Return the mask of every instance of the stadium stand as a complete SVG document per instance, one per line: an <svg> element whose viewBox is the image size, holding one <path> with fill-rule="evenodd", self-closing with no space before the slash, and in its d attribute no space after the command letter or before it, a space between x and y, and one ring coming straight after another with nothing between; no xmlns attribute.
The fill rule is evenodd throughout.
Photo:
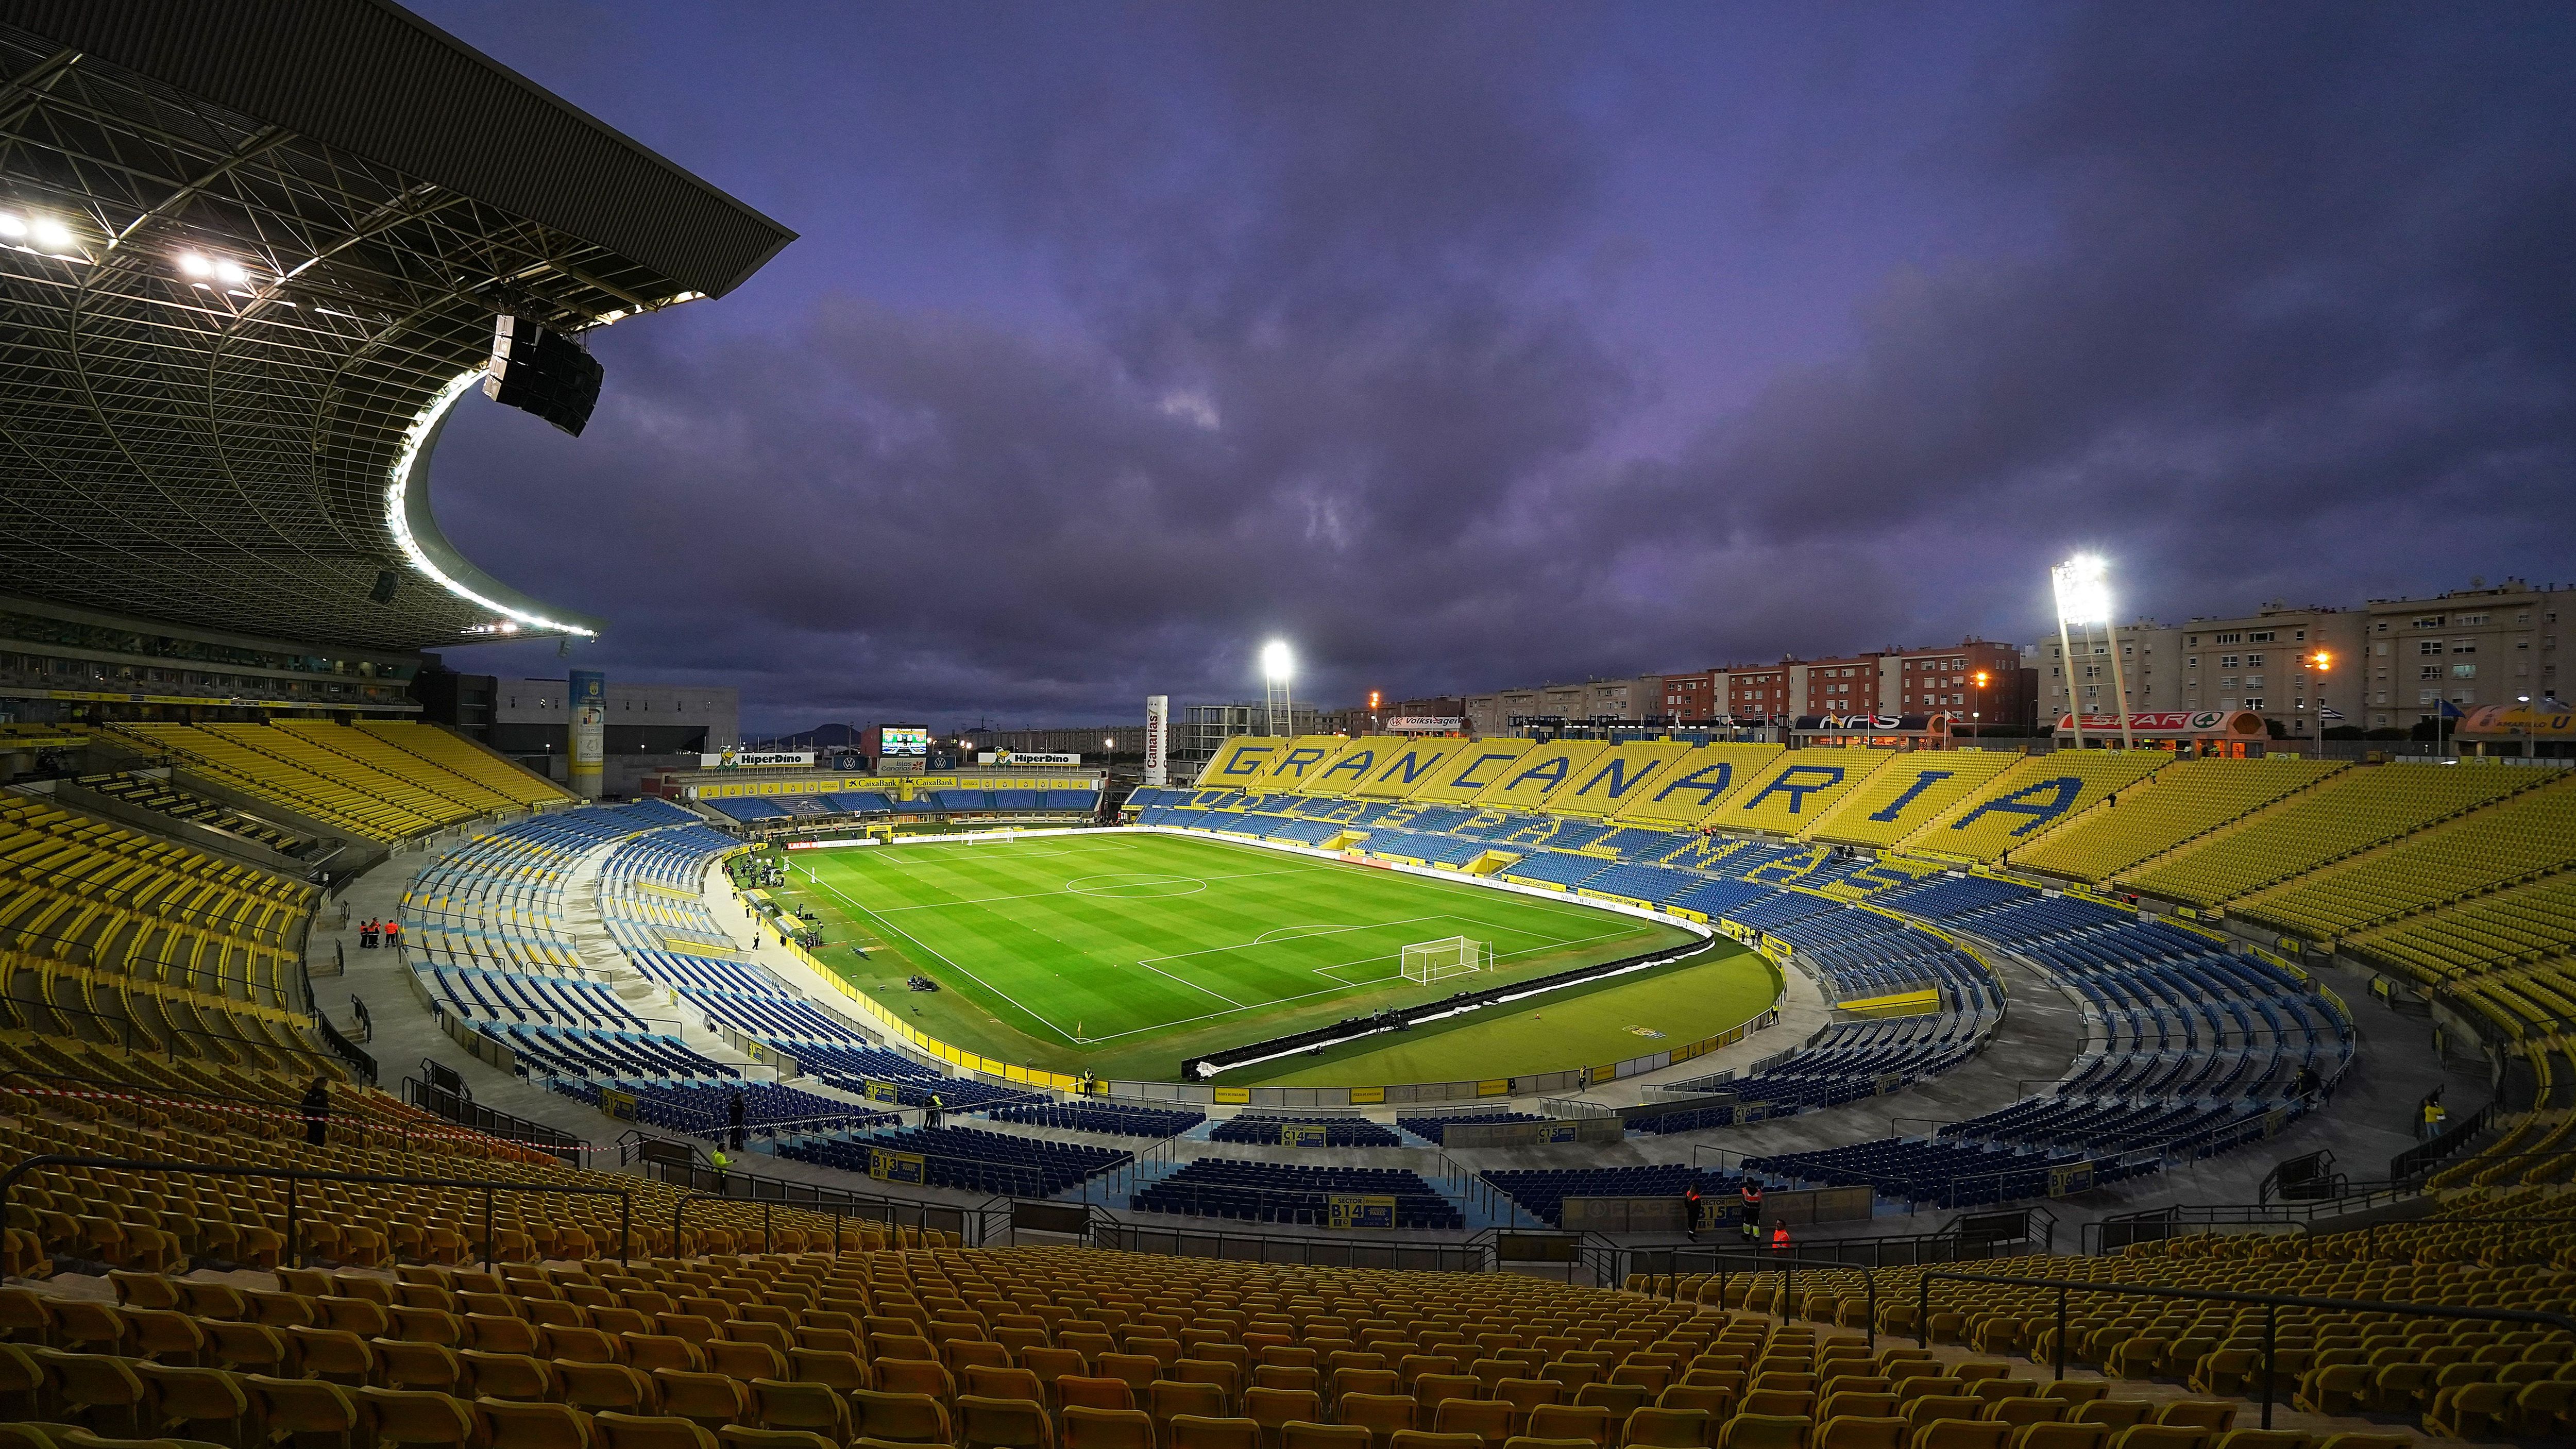
<svg viewBox="0 0 2576 1449"><path fill-rule="evenodd" d="M318 895L316 888L24 796L0 795L0 963L13 1027L88 1041L109 1041L232 1065L277 1065L307 1054L295 962L305 923Z"/></svg>
<svg viewBox="0 0 2576 1449"><path fill-rule="evenodd" d="M1796 836L1821 819L1836 803L1866 783L1873 774L1896 757L1895 752L1861 747L1804 749L1791 752L1755 777L1705 823L1723 830Z"/></svg>
<svg viewBox="0 0 2576 1449"><path fill-rule="evenodd" d="M289 857L305 856L319 843L315 837L259 817L187 789L155 774L116 773L84 776L74 781L78 786L123 803L239 839Z"/></svg>
<svg viewBox="0 0 2576 1449"><path fill-rule="evenodd" d="M2020 762L2022 756L1995 751L1957 750L1899 755L1858 786L1806 830L1805 839L1885 848L1894 846L1962 798Z"/></svg>
<svg viewBox="0 0 2576 1449"><path fill-rule="evenodd" d="M1166 1138L1180 1135L1207 1120L1205 1114L1196 1110L1166 1109L1100 1102L1076 1101L1059 1105L1038 1103L996 1107L985 1114L991 1121L1112 1135Z"/></svg>
<svg viewBox="0 0 2576 1449"><path fill-rule="evenodd" d="M1594 1168L1533 1169L1488 1169L1479 1176L1546 1223L1562 1225L1562 1205L1566 1198L1679 1198L1690 1186L1698 1185L1705 1200L1722 1202L1736 1198L1743 1180L1741 1174L1724 1174L1679 1162Z"/></svg>
<svg viewBox="0 0 2576 1449"><path fill-rule="evenodd" d="M2296 877L2547 782L2548 773L2478 765L2399 764L2350 769L2123 878L2129 889L2195 906L2214 906Z"/></svg>
<svg viewBox="0 0 2576 1449"><path fill-rule="evenodd" d="M269 727L334 758L351 762L384 777L416 785L427 794L462 807L474 814L491 814L525 807L526 802L393 745L373 732L351 726L320 721L280 719Z"/></svg>
<svg viewBox="0 0 2576 1449"><path fill-rule="evenodd" d="M436 814L427 814L352 786L333 775L316 774L260 751L250 749L221 732L174 724L138 722L115 725L112 733L134 741L150 759L168 759L204 773L224 786L284 806L361 839L390 842L425 833L447 820L463 818L462 807L440 806ZM403 787L406 798L425 795Z"/></svg>
<svg viewBox="0 0 2576 1449"><path fill-rule="evenodd" d="M1379 753L1380 764L1366 781L1352 787L1345 793L1358 798L1389 801L1409 799L1413 793L1438 777L1443 762L1469 748L1468 741L1448 738L1387 740Z"/></svg>
<svg viewBox="0 0 2576 1449"><path fill-rule="evenodd" d="M908 1129L852 1138L828 1138L783 1144L781 1156L862 1173L870 1172L873 1152L912 1153L923 1158L929 1185L1034 1198L1051 1197L1128 1161L1130 1154L1102 1147L959 1127Z"/></svg>
<svg viewBox="0 0 2576 1449"><path fill-rule="evenodd" d="M2098 885L2350 768L2338 762L2278 758L2257 762L2217 759L2183 761L2167 767L2142 784L2123 792L2117 806L2098 805L2071 819L2018 853L2015 860L2021 867Z"/></svg>
<svg viewBox="0 0 2576 1449"><path fill-rule="evenodd" d="M2567 870L2576 860L2576 772L2552 771L2548 783L2407 837L2324 876L2287 883L2234 903L2230 913L2310 938L2329 940L2418 912Z"/></svg>
<svg viewBox="0 0 2576 1449"><path fill-rule="evenodd" d="M526 808L546 808L570 803L575 798L552 782L487 751L475 743L431 725L408 721L360 720L354 728L392 747Z"/></svg>
<svg viewBox="0 0 2576 1449"><path fill-rule="evenodd" d="M1395 1121L1398 1128L1438 1144L1445 1144L1445 1129L1454 1126L1478 1126L1551 1120L1542 1115L1513 1111L1489 1111L1450 1114L1442 1116L1399 1115Z"/></svg>
<svg viewBox="0 0 2576 1449"><path fill-rule="evenodd" d="M1570 787L1556 792L1552 808L1565 815L1597 821L1607 820L1646 789L1671 774L1674 763L1690 753L1690 746L1668 742L1626 742L1605 749L1579 765Z"/></svg>
<svg viewBox="0 0 2576 1449"><path fill-rule="evenodd" d="M1437 773L1412 794L1412 800L1433 804L1468 805L1493 784L1506 777L1514 762L1537 745L1534 740L1516 737L1498 737L1474 742L1445 761Z"/></svg>
<svg viewBox="0 0 2576 1449"><path fill-rule="evenodd" d="M1949 858L1992 862L2099 801L2107 801L2170 762L2169 757L2153 751L2082 750L2028 757L1932 820L1904 842L1909 848Z"/></svg>
<svg viewBox="0 0 2576 1449"><path fill-rule="evenodd" d="M2361 933L2342 943L2352 954L2398 971L2423 986L2444 989L2473 1008L2512 1038L2553 1039L2576 1024L2576 879L2562 874L2426 912Z"/></svg>
<svg viewBox="0 0 2576 1449"><path fill-rule="evenodd" d="M1395 1147L1404 1145L1402 1136L1386 1127L1361 1117L1301 1117L1246 1111L1219 1123L1209 1134L1213 1142L1280 1144L1299 1131L1321 1130L1326 1136L1320 1145L1330 1147Z"/></svg>
<svg viewBox="0 0 2576 1449"><path fill-rule="evenodd" d="M1665 775L1641 797L1635 798L1612 818L1618 826L1686 833L1700 828L1720 804L1758 772L1771 765L1785 752L1779 745L1718 743L1698 747L1672 764Z"/></svg>
<svg viewBox="0 0 2576 1449"><path fill-rule="evenodd" d="M1240 1219L1315 1227L1332 1225L1332 1200L1337 1197L1392 1197L1395 1227L1402 1229L1456 1230L1464 1224L1458 1208L1417 1175L1406 1169L1298 1165L1199 1157L1133 1195L1129 1204L1134 1210Z"/></svg>

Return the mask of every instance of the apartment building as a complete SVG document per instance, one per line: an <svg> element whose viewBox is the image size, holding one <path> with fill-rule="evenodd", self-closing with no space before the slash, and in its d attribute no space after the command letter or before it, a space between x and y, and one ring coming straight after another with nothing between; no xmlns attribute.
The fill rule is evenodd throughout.
<svg viewBox="0 0 2576 1449"><path fill-rule="evenodd" d="M2365 668L2362 656L2367 617L2361 611L2324 608L2293 609L2276 600L2249 617L2193 619L2181 628L2182 690L2179 707L2194 710L2251 710L2263 714L2286 739L2314 739L2330 728L2364 725Z"/></svg>
<svg viewBox="0 0 2576 1449"><path fill-rule="evenodd" d="M2422 599L2371 600L2361 612L2367 621L2364 687L2369 728L2408 729L2435 718L2442 701L2464 710L2481 706L2564 698L2559 649L2563 614L2576 600L2576 588L2533 585L2512 577L2494 587L2472 579L2472 587Z"/></svg>
<svg viewBox="0 0 2576 1449"><path fill-rule="evenodd" d="M2038 726L2045 730L2070 711L2070 700L2085 713L2116 713L2119 704L2115 684L2125 683L2127 703L2132 712L2183 708L2179 648L2182 632L2143 617L2107 631L2077 632L2072 639L2073 660L2067 659L2058 639L2052 636L2020 650L2025 666L2033 671L2037 697ZM2123 679L2114 681L2112 659L2116 647Z"/></svg>

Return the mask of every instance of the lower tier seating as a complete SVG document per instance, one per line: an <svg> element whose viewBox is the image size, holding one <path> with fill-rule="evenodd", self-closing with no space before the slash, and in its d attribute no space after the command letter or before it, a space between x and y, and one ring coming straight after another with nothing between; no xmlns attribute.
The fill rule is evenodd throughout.
<svg viewBox="0 0 2576 1449"><path fill-rule="evenodd" d="M1331 1226L1335 1197L1393 1197L1395 1227L1399 1229L1458 1229L1464 1224L1457 1207L1409 1170L1295 1165L1201 1157L1133 1196L1130 1205L1134 1210L1231 1218L1314 1227Z"/></svg>
<svg viewBox="0 0 2576 1449"><path fill-rule="evenodd" d="M1289 1140L1291 1129L1323 1129L1325 1147L1400 1147L1405 1140L1393 1130L1360 1117L1302 1117L1266 1113L1246 1112L1219 1123L1210 1133L1210 1141L1275 1145Z"/></svg>

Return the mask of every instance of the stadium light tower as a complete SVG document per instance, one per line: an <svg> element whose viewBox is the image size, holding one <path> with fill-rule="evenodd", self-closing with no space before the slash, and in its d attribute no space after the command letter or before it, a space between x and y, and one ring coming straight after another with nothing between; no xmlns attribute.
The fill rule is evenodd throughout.
<svg viewBox="0 0 2576 1449"><path fill-rule="evenodd" d="M1293 658L1288 645L1282 640L1275 639L1262 646L1260 661L1266 685L1266 732L1275 737L1283 737L1293 734L1293 705L1291 693Z"/></svg>
<svg viewBox="0 0 2576 1449"><path fill-rule="evenodd" d="M2067 692L2077 748L2083 748L2082 723L2083 706L2076 692L2075 666L2068 631L2070 625L2085 628L2089 644L2091 627L2099 623L2104 629L2114 677L2115 692L2123 749L2134 749L2134 737L2126 706L2124 674L2120 663L2106 563L2097 555L2081 554L2052 570L2052 583L2060 622L2061 647L2066 663Z"/></svg>

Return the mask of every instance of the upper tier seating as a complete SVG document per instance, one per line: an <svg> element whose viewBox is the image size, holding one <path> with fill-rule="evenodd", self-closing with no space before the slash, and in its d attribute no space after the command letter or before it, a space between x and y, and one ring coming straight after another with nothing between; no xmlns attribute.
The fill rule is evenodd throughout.
<svg viewBox="0 0 2576 1449"><path fill-rule="evenodd" d="M2230 912L2310 938L2332 939L2420 911L2568 869L2576 863L2576 772L2553 771L2549 783L2413 835L2324 875L2285 884L2239 901Z"/></svg>
<svg viewBox="0 0 2576 1449"><path fill-rule="evenodd" d="M1726 802L1706 823L1722 830L1797 835L1820 822L1835 805L1864 786L1875 773L1898 757L1895 752L1862 747L1801 749L1787 753Z"/></svg>
<svg viewBox="0 0 2576 1449"><path fill-rule="evenodd" d="M2098 884L2349 768L2340 762L2282 758L2251 761L2212 758L2179 762L2159 772L2153 779L2122 793L2116 805L2093 808L2016 853L2016 863L2026 868Z"/></svg>
<svg viewBox="0 0 2576 1449"><path fill-rule="evenodd" d="M227 835L285 855L301 856L317 843L314 837L253 815L152 775L129 773L83 776L76 783L81 787L128 804Z"/></svg>
<svg viewBox="0 0 2576 1449"><path fill-rule="evenodd" d="M1654 782L1644 786L1614 818L1616 825L1655 830L1688 831L1697 829L1785 751L1779 745L1718 743L1697 747L1661 771Z"/></svg>
<svg viewBox="0 0 2576 1449"><path fill-rule="evenodd" d="M523 792L505 792L483 784L476 778L450 770L367 730L324 721L277 720L269 727L321 752L360 765L387 778L403 781L419 788L426 795L461 807L474 814L484 814L524 807ZM262 737L253 735L246 741L262 749ZM542 799L564 800L568 797L558 792ZM335 760L317 760L318 765L337 765Z"/></svg>
<svg viewBox="0 0 2576 1449"><path fill-rule="evenodd" d="M2123 883L2133 890L2198 906L2214 906L2284 881L2550 780L2548 772L2477 765L2398 764L2350 769L2130 874Z"/></svg>
<svg viewBox="0 0 2576 1449"><path fill-rule="evenodd" d="M1997 751L1956 750L1900 755L1883 766L1808 827L1804 839L1892 848L1964 797L2022 761L2021 755Z"/></svg>
<svg viewBox="0 0 2576 1449"><path fill-rule="evenodd" d="M535 808L563 804L576 798L557 785L437 726L413 721L368 721L359 722L355 728L390 746L524 806Z"/></svg>
<svg viewBox="0 0 2576 1449"><path fill-rule="evenodd" d="M201 772L230 789L267 800L361 839L389 842L424 833L464 814L462 807L433 802L434 813L427 813L362 787L353 787L335 774L321 774L243 744L224 733L184 725L138 722L114 727L151 758L170 758L186 769Z"/></svg>
<svg viewBox="0 0 2576 1449"><path fill-rule="evenodd" d="M1905 840L1908 847L1944 856L1986 861L1999 859L2065 820L2139 782L2171 760L2158 751L2062 750L2028 758L1949 808Z"/></svg>

